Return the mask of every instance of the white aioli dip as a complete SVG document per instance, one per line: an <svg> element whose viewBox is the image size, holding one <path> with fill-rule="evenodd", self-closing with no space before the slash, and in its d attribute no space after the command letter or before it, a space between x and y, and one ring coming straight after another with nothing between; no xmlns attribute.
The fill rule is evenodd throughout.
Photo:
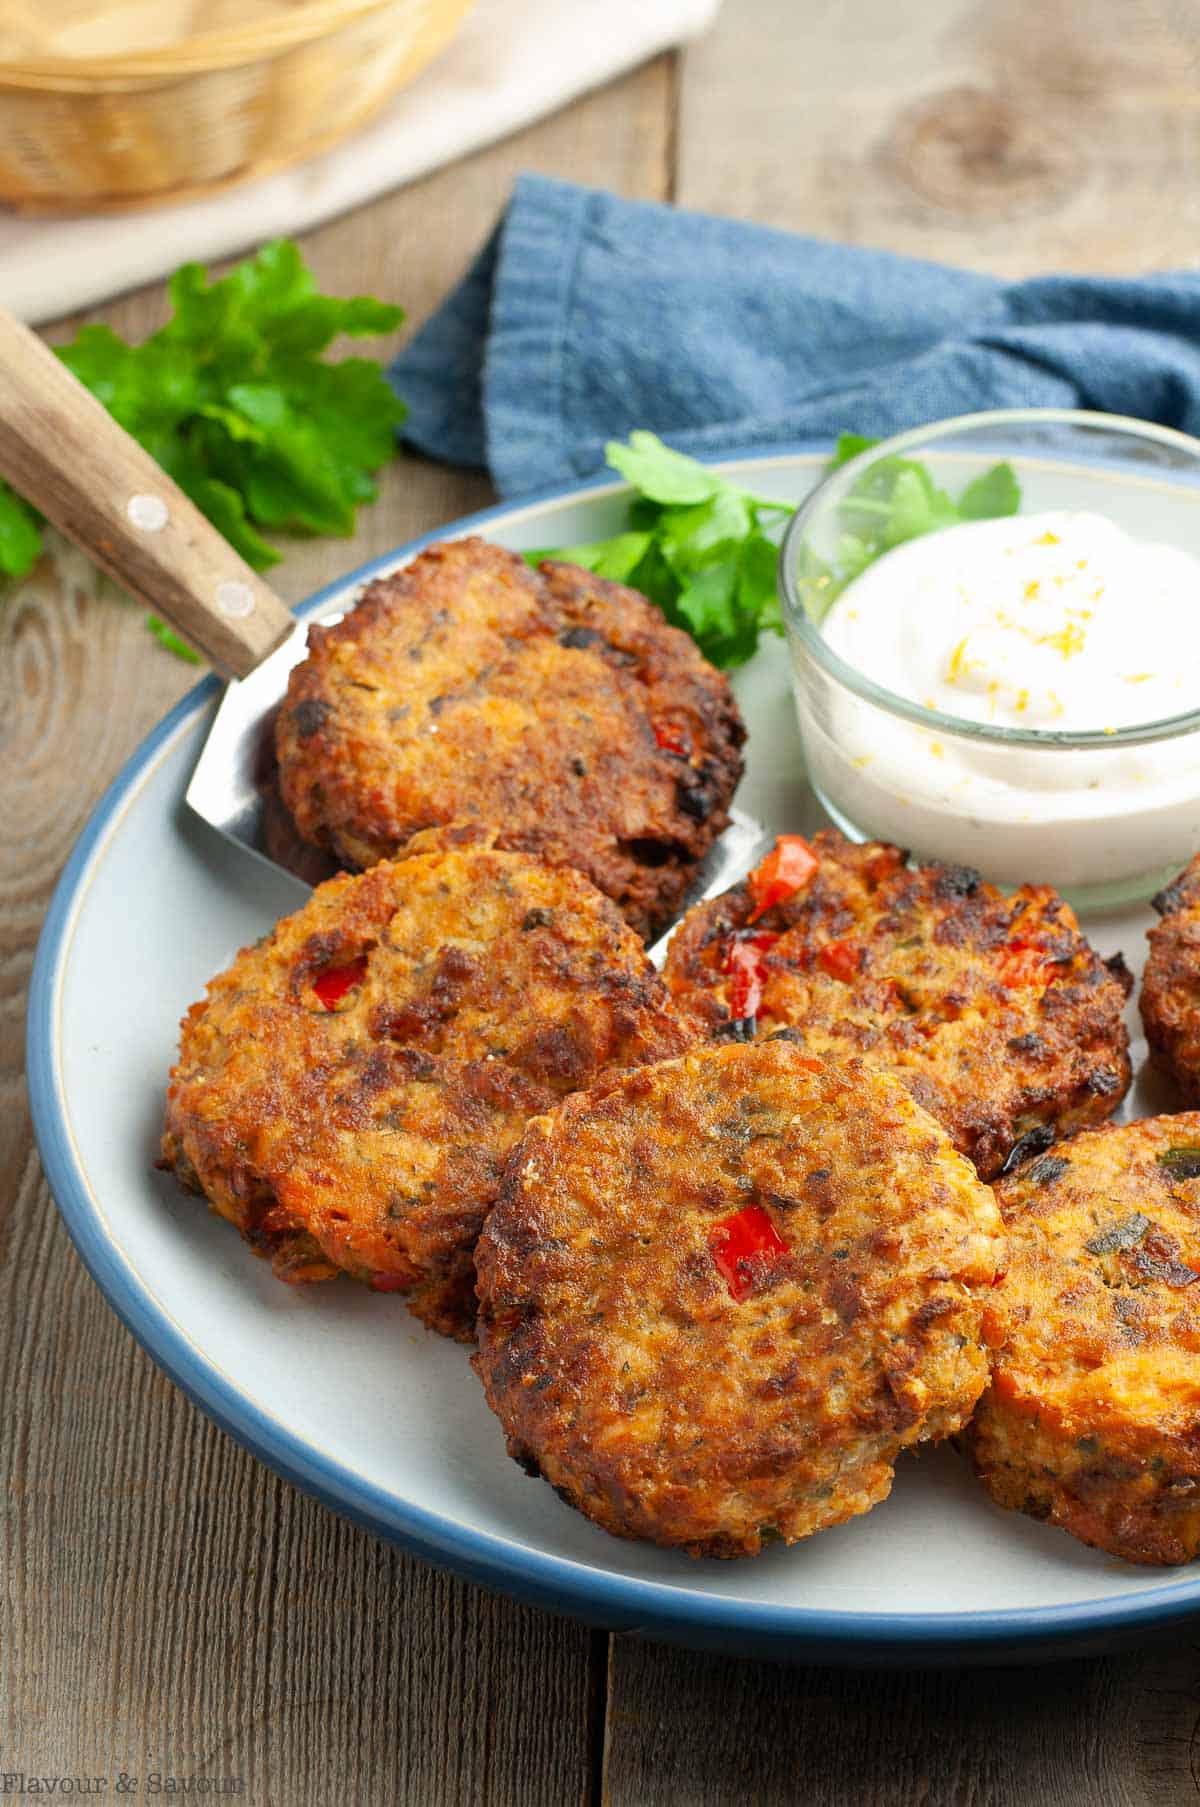
<svg viewBox="0 0 1200 1807"><path fill-rule="evenodd" d="M1200 709L1200 561L1171 545L1135 539L1101 514L1062 511L967 523L905 543L873 563L837 598L821 626L823 638L857 672L923 708L996 728L1107 733ZM822 707L801 693L810 774L825 798L861 832L898 841L924 855L973 864L999 880L1049 882L1078 890L1109 887L1183 862L1200 847L1200 736L1091 750L981 742L907 722L842 690L826 688Z"/></svg>
<svg viewBox="0 0 1200 1807"><path fill-rule="evenodd" d="M824 638L850 665L886 689L937 711L997 726L1074 731L1111 730L1183 714L1200 704L1200 562L1175 547L1136 540L1098 513L1048 513L971 522L904 543L867 568L834 603L823 625Z"/></svg>

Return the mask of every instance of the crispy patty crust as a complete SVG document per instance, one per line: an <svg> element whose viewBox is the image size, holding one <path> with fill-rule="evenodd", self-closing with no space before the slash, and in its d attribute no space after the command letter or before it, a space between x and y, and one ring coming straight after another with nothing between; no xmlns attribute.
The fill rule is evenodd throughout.
<svg viewBox="0 0 1200 1807"><path fill-rule="evenodd" d="M759 1043L707 1048L606 1081L533 1122L515 1153L477 1249L480 1347L474 1361L512 1456L609 1532L719 1557L758 1553L766 1539L792 1541L866 1511L887 1496L901 1447L951 1434L967 1419L988 1375L977 1332L1003 1249L995 1201L935 1122L884 1072L812 1060L785 1037Z"/></svg>
<svg viewBox="0 0 1200 1807"><path fill-rule="evenodd" d="M1010 1267L985 1317L985 1334L995 1348L993 1378L968 1435L979 1476L998 1503L1048 1520L1089 1544L1138 1563L1178 1564L1200 1555L1200 1114L1158 1117L1090 1131L1045 1153L997 1188L1010 1239Z"/></svg>
<svg viewBox="0 0 1200 1807"><path fill-rule="evenodd" d="M853 844L834 830L813 837L814 869L796 892L757 914L754 874L745 884L690 911L670 942L665 975L672 996L705 1033L716 1037L762 1035L788 1025L803 1031L805 1047L814 1054L856 1052L888 1066L946 1129L985 1180L1061 1135L1109 1116L1131 1083L1128 1038L1121 1016L1130 978L1119 959L1106 965L1083 938L1071 908L1050 888L1027 886L1007 897L967 868L933 865L911 869L900 849L877 843ZM747 960L755 967L760 997L752 1020L735 1015L740 985Z"/></svg>
<svg viewBox="0 0 1200 1807"><path fill-rule="evenodd" d="M1140 1010L1153 1062L1173 1080L1187 1103L1200 1106L1200 854L1174 882L1152 900L1162 920L1148 932L1149 949L1140 998Z"/></svg>
<svg viewBox="0 0 1200 1807"><path fill-rule="evenodd" d="M355 609L334 626L310 629L308 657L292 671L276 730L281 793L301 835L359 869L394 854L421 829L458 821L477 822L495 831L499 845L580 870L614 900L632 926L650 938L677 914L698 864L728 822L728 805L741 773L744 729L728 683L644 596L571 565L547 561L535 572L519 557L478 538L433 546L402 571L368 585Z"/></svg>
<svg viewBox="0 0 1200 1807"><path fill-rule="evenodd" d="M404 1292L415 1313L439 1331L469 1339L474 1319L473 1245L509 1152L529 1118L608 1069L677 1054L688 1044L639 942L609 901L575 871L551 869L525 856L469 844L426 851L328 882L259 944L242 951L183 1020L180 1055L170 1077L161 1162L208 1199L289 1282L321 1280L343 1271L381 1290Z"/></svg>

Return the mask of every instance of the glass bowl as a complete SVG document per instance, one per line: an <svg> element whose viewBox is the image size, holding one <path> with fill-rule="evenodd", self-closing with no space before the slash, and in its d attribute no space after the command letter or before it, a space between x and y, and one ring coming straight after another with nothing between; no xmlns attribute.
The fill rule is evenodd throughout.
<svg viewBox="0 0 1200 1807"><path fill-rule="evenodd" d="M1164 542L1200 559L1200 440L1123 416L1034 409L966 415L892 437L829 472L792 518L780 552L780 586L801 735L810 783L833 820L851 837L896 842L921 857L974 866L999 883L1051 883L1085 908L1109 907L1148 895L1200 850L1200 710L1131 726L1082 732L997 726L939 711L883 688L845 661L822 635L821 620L853 570L854 543L846 532L884 459L918 459L938 486L954 496L1001 461L1011 464L1020 487L1019 514L1078 509L1105 515L1137 539ZM1194 659L1194 639L1181 638L1180 658ZM1129 623L1131 648L1137 643L1136 619ZM892 554L885 551L873 567L877 573Z"/></svg>

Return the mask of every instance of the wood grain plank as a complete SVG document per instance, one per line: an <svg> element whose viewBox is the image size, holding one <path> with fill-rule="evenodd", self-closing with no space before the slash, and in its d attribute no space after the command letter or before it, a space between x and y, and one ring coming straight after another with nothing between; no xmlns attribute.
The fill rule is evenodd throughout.
<svg viewBox="0 0 1200 1807"><path fill-rule="evenodd" d="M1005 1670L887 1672L793 1669L614 1640L604 1807L710 1807L744 1801L763 1807L1027 1807L1179 1807L1195 1801L1200 1683L1200 1656L1185 1632L1155 1653Z"/></svg>
<svg viewBox="0 0 1200 1807"><path fill-rule="evenodd" d="M747 0L725 7L715 31L687 52L683 65L677 195L681 204L1015 276L1053 268L1117 271L1192 264L1200 226L1200 0L926 0L899 13L890 0Z"/></svg>
<svg viewBox="0 0 1200 1807"><path fill-rule="evenodd" d="M33 576L6 596L0 617L0 1013L0 1463L0 1769L47 1773L242 1776L247 1800L280 1804L320 1801L555 1807L591 1797L594 1741L601 1735L605 1640L437 1573L360 1532L274 1478L206 1421L156 1370L113 1317L70 1249L33 1153L21 1072L22 1015L34 943L52 884L102 785L197 673L166 656L144 633L140 613L57 539ZM518 169L529 167L653 196L665 191L671 73L663 58L526 133L309 235L303 247L326 285L401 298L416 325L448 289L487 234ZM487 478L405 458L391 467L353 542L294 542L271 579L293 601L360 561L490 500ZM136 338L165 317L159 286L92 313Z"/></svg>

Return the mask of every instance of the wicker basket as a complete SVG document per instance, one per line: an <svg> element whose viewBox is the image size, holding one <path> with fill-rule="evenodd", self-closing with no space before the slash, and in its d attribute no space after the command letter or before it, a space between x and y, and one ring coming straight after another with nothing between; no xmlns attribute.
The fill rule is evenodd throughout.
<svg viewBox="0 0 1200 1807"><path fill-rule="evenodd" d="M28 212L81 212L190 198L314 155L351 132L444 47L470 8L472 0L153 0L104 5L98 0L0 0L0 201Z"/></svg>

